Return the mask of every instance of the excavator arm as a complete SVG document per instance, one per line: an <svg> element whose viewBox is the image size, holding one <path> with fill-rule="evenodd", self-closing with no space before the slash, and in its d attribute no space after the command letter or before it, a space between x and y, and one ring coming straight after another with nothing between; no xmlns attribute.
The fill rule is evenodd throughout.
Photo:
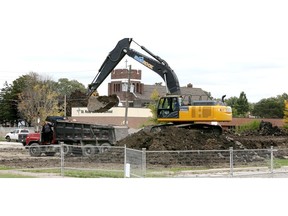
<svg viewBox="0 0 288 216"><path fill-rule="evenodd" d="M162 77L165 82L166 86L166 93L181 95L180 88L178 79L174 71L170 67L166 61L155 55L143 46L141 46L134 41L134 42L150 55L151 57L142 54L130 48L131 42L133 41L132 38L124 38L118 42L114 49L109 53L92 82L88 87L88 95L89 93L88 105L87 107L89 111L100 112L104 112L108 110L119 103L118 99L116 95L108 96L98 96L97 89L123 58L126 54L127 55L155 72Z"/></svg>
<svg viewBox="0 0 288 216"><path fill-rule="evenodd" d="M89 86L88 85L90 94L98 88L101 84L118 64L123 58L126 54L130 57L142 64L151 70L152 70L162 77L166 84L167 93L174 94L181 94L180 89L179 82L177 77L175 73L170 67L166 61L155 55L143 46L138 45L150 55L154 58L149 57L138 52L132 49L130 49L130 45L133 40L130 38L124 38L118 42L114 49L110 52L101 66L98 73ZM137 45L139 44L134 41Z"/></svg>
<svg viewBox="0 0 288 216"><path fill-rule="evenodd" d="M181 94L180 89L179 82L177 77L175 73L170 67L167 62L161 59L160 57L156 56L144 47L142 45L141 48L151 55L151 56L155 58L156 60L153 59L136 51L132 49L124 50L124 52L127 52L127 55L134 59L155 72L162 77L162 78L165 82L167 90L167 93L179 95Z"/></svg>
<svg viewBox="0 0 288 216"><path fill-rule="evenodd" d="M96 76L88 87L89 92L91 95L93 91L97 90L97 89L112 71L118 64L123 58L126 54L126 53L122 51L125 49L129 49L132 39L128 38L123 38L125 39L120 40L112 51L110 52L101 66Z"/></svg>

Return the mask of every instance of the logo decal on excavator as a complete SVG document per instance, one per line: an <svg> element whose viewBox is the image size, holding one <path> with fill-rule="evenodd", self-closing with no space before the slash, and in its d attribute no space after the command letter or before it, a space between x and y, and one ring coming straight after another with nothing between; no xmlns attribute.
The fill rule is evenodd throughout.
<svg viewBox="0 0 288 216"><path fill-rule="evenodd" d="M151 64L144 60L144 57L142 57L135 55L134 59L139 62L141 63L152 70L153 70L154 65Z"/></svg>

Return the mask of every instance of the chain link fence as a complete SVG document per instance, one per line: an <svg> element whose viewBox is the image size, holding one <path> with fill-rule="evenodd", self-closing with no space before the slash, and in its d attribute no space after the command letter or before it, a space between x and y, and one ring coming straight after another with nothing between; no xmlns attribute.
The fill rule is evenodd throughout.
<svg viewBox="0 0 288 216"><path fill-rule="evenodd" d="M272 147L269 149L247 149L235 150L231 148L228 150L202 150L180 151L146 151L146 177L258 177L288 177L288 149L276 149Z"/></svg>
<svg viewBox="0 0 288 216"><path fill-rule="evenodd" d="M139 150L137 150L125 147L125 177L145 177L146 171L146 158L145 149Z"/></svg>
<svg viewBox="0 0 288 216"><path fill-rule="evenodd" d="M111 178L155 178L177 178L188 177L192 178L203 177L288 177L288 149L280 149L271 147L270 149L244 149L206 150L166 151L149 151L144 149L140 150L132 149L125 146L95 146L91 145L79 146L60 144L60 145L36 147L32 146L26 149L20 146L16 147L9 147L1 146L0 151L0 171L15 170L23 172L30 176L59 177L71 177L94 178L98 177ZM29 151L40 151L36 148L40 148L41 154L37 157L30 156Z"/></svg>

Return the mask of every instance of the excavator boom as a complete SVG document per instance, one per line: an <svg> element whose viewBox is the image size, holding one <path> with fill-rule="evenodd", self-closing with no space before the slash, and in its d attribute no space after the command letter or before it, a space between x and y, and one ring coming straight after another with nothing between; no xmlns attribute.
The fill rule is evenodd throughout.
<svg viewBox="0 0 288 216"><path fill-rule="evenodd" d="M125 49L129 49L132 39L128 38L123 38L125 39L120 40L112 51L110 52L101 66L96 76L93 80L91 84L88 86L90 94L99 87L102 83L112 71L118 64L123 58L126 54L126 53L122 51Z"/></svg>
<svg viewBox="0 0 288 216"><path fill-rule="evenodd" d="M150 51L143 46L140 45L134 41L138 45L142 48L141 49L148 53L151 57L142 54L133 49L130 49L131 42L133 41L132 38L124 38L118 42L114 49L110 52L101 66L96 76L88 87L89 100L88 101L88 110L98 112L104 112L116 105L119 102L116 96L111 97L107 96L103 96L99 97L96 92L98 88L123 58L126 54L127 55L155 72L162 77L163 80L165 81L167 94L173 94L180 95L181 93L178 79L174 71L170 67L166 61L155 55Z"/></svg>
<svg viewBox="0 0 288 216"><path fill-rule="evenodd" d="M172 94L181 95L181 93L178 79L175 73L165 61L161 61L161 63L157 58L157 61L132 49L128 49L130 50L127 50L127 55L134 59L155 72L162 77L162 78L165 82L167 90L165 91L169 94Z"/></svg>

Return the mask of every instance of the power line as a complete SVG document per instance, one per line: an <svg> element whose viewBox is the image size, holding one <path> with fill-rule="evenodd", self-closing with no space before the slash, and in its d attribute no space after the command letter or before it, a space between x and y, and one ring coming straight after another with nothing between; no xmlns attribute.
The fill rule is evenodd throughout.
<svg viewBox="0 0 288 216"><path fill-rule="evenodd" d="M32 71L34 70L26 71L12 71L6 70L0 71L2 73L23 73L23 74L32 72L39 73L72 73L87 72L95 72L98 70L93 69L95 70L85 70L69 71L71 70L63 71L57 71L59 70L51 71Z"/></svg>

